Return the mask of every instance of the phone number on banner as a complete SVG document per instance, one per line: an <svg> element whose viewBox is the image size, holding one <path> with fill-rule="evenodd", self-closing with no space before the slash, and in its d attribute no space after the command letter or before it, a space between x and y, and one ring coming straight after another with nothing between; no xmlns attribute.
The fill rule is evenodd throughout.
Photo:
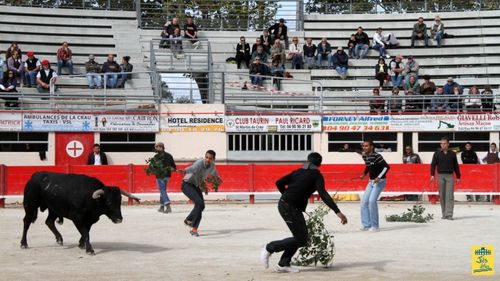
<svg viewBox="0 0 500 281"><path fill-rule="evenodd" d="M389 131L390 129L389 125L350 125L352 126L346 125L326 125L328 126L323 126L323 131L343 131L347 132L358 131Z"/></svg>

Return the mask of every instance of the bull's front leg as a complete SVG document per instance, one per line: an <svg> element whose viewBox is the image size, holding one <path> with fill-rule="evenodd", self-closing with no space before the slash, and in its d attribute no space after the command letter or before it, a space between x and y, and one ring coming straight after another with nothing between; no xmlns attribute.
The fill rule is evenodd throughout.
<svg viewBox="0 0 500 281"><path fill-rule="evenodd" d="M79 248L83 249L84 246L86 250L87 255L95 255L94 249L90 243L89 231L90 229L86 227L83 223L78 222L74 222L75 225L81 235L81 237L79 241Z"/></svg>

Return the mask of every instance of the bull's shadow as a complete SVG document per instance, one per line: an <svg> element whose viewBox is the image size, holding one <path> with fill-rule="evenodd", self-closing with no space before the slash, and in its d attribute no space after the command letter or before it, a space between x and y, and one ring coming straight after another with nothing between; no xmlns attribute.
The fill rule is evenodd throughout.
<svg viewBox="0 0 500 281"><path fill-rule="evenodd" d="M145 254L156 253L170 250L164 247L154 245L124 242L92 242L92 246L93 246L96 253L98 255L109 252L122 251L139 252ZM77 247L77 245L72 245L67 248L73 248Z"/></svg>

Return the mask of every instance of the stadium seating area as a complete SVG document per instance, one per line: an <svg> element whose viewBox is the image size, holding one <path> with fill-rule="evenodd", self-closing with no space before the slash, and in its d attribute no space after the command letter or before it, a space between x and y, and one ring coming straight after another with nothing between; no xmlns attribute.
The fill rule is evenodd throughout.
<svg viewBox="0 0 500 281"><path fill-rule="evenodd" d="M294 78L282 81L281 91L273 91L269 79L262 89L242 90L242 85L249 80L247 69L237 69L235 64L226 63L226 59L235 56L235 48L240 36L245 36L251 45L262 32L212 31L200 31L201 49L185 49L185 57L175 60L169 50L158 48L161 30L137 29L136 12L31 8L0 6L1 23L0 34L0 49L5 51L12 41L17 41L23 52L34 51L37 58L50 60L55 68L56 51L63 41L68 41L72 50L76 75L85 73L84 64L88 59L88 54L94 54L97 62L103 63L109 53L117 54L118 58L125 55L131 56L135 74L133 79L128 81L124 89L108 90L108 95L152 96L154 86L148 74L139 72L147 71L170 72L210 72L210 87L214 94L211 101L218 103L223 102L231 109L253 110L272 107L316 111L368 111L367 101L360 98L371 96L372 89L378 86L378 81L374 79L374 67L379 55L377 51L369 50L367 58L359 60L350 59L347 79L342 79L333 69L291 70L289 62L285 65ZM396 55L413 56L420 65L419 77L429 74L437 86L444 85L449 76L465 88L475 85L481 90L489 84L496 95L500 84L500 34L498 30L498 19L500 11L440 13L447 32L454 37L444 39L442 48L436 48L434 40L429 40L431 47L425 48L417 41L416 47L410 49L410 38L413 25L421 14L317 15L305 15L304 31L288 31L288 37L298 36L301 43L309 36L317 44L322 37L327 37L334 50L339 46L346 48L348 39L358 26L362 26L371 39L377 28L382 27L386 31L396 34L400 42L400 48L387 50L392 58ZM86 78L63 76L57 81L62 92L93 96L101 93L96 90L87 89ZM428 26L432 23L435 14L422 14ZM23 94L36 94L36 89L23 89ZM381 94L386 96L391 93L386 88Z"/></svg>

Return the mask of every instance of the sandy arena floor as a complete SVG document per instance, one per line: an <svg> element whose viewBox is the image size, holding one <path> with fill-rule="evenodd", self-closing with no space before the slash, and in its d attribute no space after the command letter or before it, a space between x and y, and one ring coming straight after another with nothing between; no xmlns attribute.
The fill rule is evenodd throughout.
<svg viewBox="0 0 500 281"><path fill-rule="evenodd" d="M265 242L289 236L289 231L277 212L276 204L207 204L200 230L200 238L191 237L182 221L192 206L183 204L173 205L173 214L161 214L156 211L157 206L124 206L122 210L125 221L121 224L115 225L105 217L92 228L91 241L96 251L96 256L88 256L76 246L79 236L71 221L66 220L63 226L57 225L64 238L65 246L58 246L44 222L47 214L43 212L28 234L29 250L21 250L19 246L22 230L23 208L11 206L0 210L0 280L173 280L177 281L192 280L415 280L475 280L480 278L470 275L471 261L471 246L478 244L494 245L499 257L500 245L500 206L459 204L455 206L455 221L440 220L440 205L425 205L427 211L435 215L435 219L428 224L390 223L381 220L381 232L373 233L359 231L359 203L342 203L338 204L349 220L348 226L341 226L338 219L332 212L327 218L328 229L334 233L337 253L332 268L302 268L299 274L279 274L272 271L278 259L278 255L271 256L271 269L265 270L258 259L260 248ZM380 203L380 216L400 213L412 205L403 203ZM480 277L481 280L500 280L500 269L497 265L495 277ZM318 204L309 204L309 211Z"/></svg>

